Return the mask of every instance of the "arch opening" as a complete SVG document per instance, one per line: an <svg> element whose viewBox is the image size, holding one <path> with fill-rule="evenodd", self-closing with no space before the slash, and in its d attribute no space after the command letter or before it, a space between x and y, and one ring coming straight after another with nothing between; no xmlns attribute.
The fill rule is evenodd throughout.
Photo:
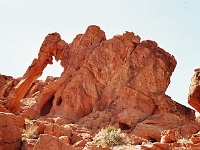
<svg viewBox="0 0 200 150"><path fill-rule="evenodd" d="M45 80L47 76L58 77L60 77L62 72L63 72L64 69L63 68L60 64L60 59L58 62L55 60L53 60L53 64L51 65L47 65L45 69L44 69L42 74L41 77L37 78L40 80Z"/></svg>

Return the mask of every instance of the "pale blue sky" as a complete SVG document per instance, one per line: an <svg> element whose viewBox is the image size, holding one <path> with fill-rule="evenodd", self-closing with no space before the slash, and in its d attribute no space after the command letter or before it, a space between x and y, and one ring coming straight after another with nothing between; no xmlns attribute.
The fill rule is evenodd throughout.
<svg viewBox="0 0 200 150"><path fill-rule="evenodd" d="M0 73L17 77L22 76L32 61L37 55L41 44L47 34L53 32L58 32L66 42L70 43L78 33L82 33L86 30L87 26L94 24L99 26L106 32L107 38L111 38L116 34L121 34L127 31L131 31L140 36L142 40L150 39L156 41L159 46L175 56L178 63L174 73L171 79L171 83L166 93L171 96L174 100L187 106L187 99L188 89L193 72L194 69L200 67L199 59L200 53L200 0L108 0L103 0L99 1L91 0L71 0L73 1L64 0L0 0L0 50L1 54L0 63ZM43 78L48 75L59 76L62 70L58 62L50 66L47 67L44 72Z"/></svg>

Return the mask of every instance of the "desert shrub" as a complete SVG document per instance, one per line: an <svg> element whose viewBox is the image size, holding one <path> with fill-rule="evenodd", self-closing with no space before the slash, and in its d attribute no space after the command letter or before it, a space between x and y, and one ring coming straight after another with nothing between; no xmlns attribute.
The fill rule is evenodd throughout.
<svg viewBox="0 0 200 150"><path fill-rule="evenodd" d="M35 133L38 127L34 125L30 126L29 128L25 129L23 129L23 133L25 136L26 137L32 139L36 137Z"/></svg>
<svg viewBox="0 0 200 150"><path fill-rule="evenodd" d="M93 139L93 143L97 145L99 148L100 146L104 148L108 146L110 147L122 145L126 145L130 144L130 140L129 139L125 134L121 132L121 129L115 129L114 127L110 126L106 127L108 128L102 129L97 133Z"/></svg>
<svg viewBox="0 0 200 150"><path fill-rule="evenodd" d="M32 139L36 137L35 132L36 132L38 127L32 123L34 122L30 120L25 118L25 129L22 130L22 131L25 136L26 137Z"/></svg>

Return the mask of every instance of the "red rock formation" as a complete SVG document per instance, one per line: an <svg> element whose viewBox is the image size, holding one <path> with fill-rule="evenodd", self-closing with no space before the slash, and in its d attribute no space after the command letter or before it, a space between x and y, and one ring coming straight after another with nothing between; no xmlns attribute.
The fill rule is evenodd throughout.
<svg viewBox="0 0 200 150"><path fill-rule="evenodd" d="M161 134L162 137L160 142L163 143L169 143L176 142L180 139L184 139L182 138L188 139L194 134L196 134L199 130L200 128L198 123L192 122L191 123L185 124L176 128L175 128L171 130L163 130Z"/></svg>
<svg viewBox="0 0 200 150"><path fill-rule="evenodd" d="M16 79L6 76L0 75L0 110L15 112L22 111L21 116L31 119L39 119L33 124L38 127L34 134L39 140L36 142L23 138L23 150L26 146L35 149L44 149L51 148L44 142L51 142L53 147L58 149L71 149L87 147L87 143L91 142L94 131L96 131L109 125L113 125L129 135L133 144L140 144L145 141L158 142L164 137L167 139L175 139L174 142L178 141L170 133L174 133L179 130L195 127L198 131L198 123L194 123L188 124L195 121L194 111L172 100L165 92L170 82L170 78L176 65L176 61L174 57L159 47L156 42L148 40L140 42L140 37L131 32L127 32L122 35L114 36L112 39L106 40L105 33L98 26L89 26L84 34L77 35L71 44L68 44L61 39L58 33L49 34L45 39L41 47L38 55L38 59L34 59L32 64L22 78ZM51 77L47 77L45 81L40 81L36 80L42 73L47 64L51 64L53 55L56 60L61 60L61 64L64 70L60 77L55 78ZM163 142L161 146L157 143L149 145L154 148L163 147L167 148L176 147L176 145L171 146L167 142ZM64 125L71 123L77 124L69 126L70 130L64 129ZM191 135L196 134L197 130L191 130ZM196 97L191 94L193 98Z"/></svg>
<svg viewBox="0 0 200 150"><path fill-rule="evenodd" d="M60 140L61 139L54 137L56 136L52 136L47 134L41 134L38 140L38 141L34 147L34 150L47 150L45 149L52 150L78 150L78 149L68 144L66 144Z"/></svg>
<svg viewBox="0 0 200 150"><path fill-rule="evenodd" d="M189 87L188 102L191 106L195 108L199 113L200 111L200 69L198 68L199 69L195 69L195 73L192 78L190 87Z"/></svg>
<svg viewBox="0 0 200 150"><path fill-rule="evenodd" d="M0 149L3 150L20 150L21 148L21 128L23 127L24 123L24 119L21 117L20 116L16 116L10 113L6 113L0 112Z"/></svg>
<svg viewBox="0 0 200 150"><path fill-rule="evenodd" d="M18 84L16 85L8 96L7 98L8 102L6 105L6 109L7 107L10 111L15 113L16 112L20 111L20 106L19 102L25 95L31 86L33 82L34 82L38 79L37 78L41 76L44 69L48 64L52 64L53 55L57 61L60 60L61 55L62 51L68 47L67 43L66 43L62 40L61 39L59 34L57 33L53 33L48 35L47 36L42 45L38 54L38 59L34 59L32 63L29 67L24 75Z"/></svg>

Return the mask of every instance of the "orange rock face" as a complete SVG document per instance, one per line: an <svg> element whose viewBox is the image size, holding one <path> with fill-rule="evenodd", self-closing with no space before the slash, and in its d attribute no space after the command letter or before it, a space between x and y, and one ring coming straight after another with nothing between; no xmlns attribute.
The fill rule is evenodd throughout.
<svg viewBox="0 0 200 150"><path fill-rule="evenodd" d="M14 79L11 77L0 75L0 111L9 111L30 119L38 119L34 125L38 127L34 133L38 141L33 141L23 138L23 149L26 149L26 145L35 149L47 149L51 148L64 149L80 149L87 147L87 143L91 142L94 132L109 125L119 128L129 136L132 144L141 144L146 141L156 142L160 142L161 138L164 139L161 147L170 147L169 145L165 145L169 139L175 139L174 142L178 139L169 133L175 134L176 131L195 127L195 130L191 130L191 135L196 133L199 128L197 123L187 124L195 121L194 111L172 100L165 92L170 82L170 78L176 65L176 61L174 57L159 47L156 42L148 40L146 41L140 41L140 37L131 32L127 32L122 35L115 36L111 39L107 40L104 32L98 26L89 26L84 34L78 34L70 45L62 40L58 33L54 33L47 35L42 45L38 54L38 58L34 60L22 78ZM45 81L41 81L37 80L47 65L52 63L53 55L57 61L59 59L64 70L60 77L47 77ZM63 127L67 124L77 124L68 130ZM150 146L156 147L160 146L158 143ZM51 142L51 145L45 145L46 142ZM197 100L191 100L192 105ZM193 98L196 97L191 94Z"/></svg>
<svg viewBox="0 0 200 150"><path fill-rule="evenodd" d="M20 128L22 128L24 124L24 120L23 118L19 116L15 116L14 114L8 113L0 112L0 149L3 150L20 150L21 148L21 132Z"/></svg>
<svg viewBox="0 0 200 150"><path fill-rule="evenodd" d="M195 73L192 78L190 87L189 87L188 102L189 104L199 112L200 112L200 69L195 69Z"/></svg>

